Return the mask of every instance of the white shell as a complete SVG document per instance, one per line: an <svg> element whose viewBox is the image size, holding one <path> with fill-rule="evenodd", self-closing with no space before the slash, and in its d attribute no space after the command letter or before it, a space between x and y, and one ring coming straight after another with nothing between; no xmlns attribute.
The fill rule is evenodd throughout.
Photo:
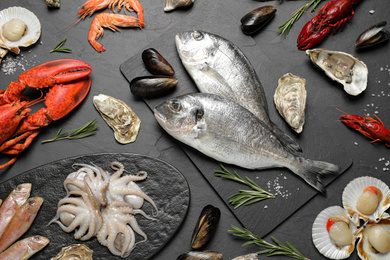
<svg viewBox="0 0 390 260"><path fill-rule="evenodd" d="M195 0L167 0L166 5L164 9L165 12L171 11L177 8L177 7L188 6L192 4Z"/></svg>
<svg viewBox="0 0 390 260"><path fill-rule="evenodd" d="M367 85L368 71L367 66L363 62L358 59L347 53L342 52L338 51L331 51L323 49L312 49L305 52L309 56L313 63L323 70L326 74L331 79L340 83L344 86L344 90L349 94L355 96L360 94L366 89ZM338 70L336 74L330 67L334 68L336 66L328 66L329 59L330 57L338 59L337 68L339 69L342 68L347 69L347 77ZM346 60L353 61L353 64L347 64Z"/></svg>
<svg viewBox="0 0 390 260"><path fill-rule="evenodd" d="M8 50L0 48L0 65L2 60L8 52Z"/></svg>
<svg viewBox="0 0 390 260"><path fill-rule="evenodd" d="M349 257L354 250L357 237L355 236L351 245L342 247L342 248L336 246L331 240L328 232L326 228L327 222L330 217L335 216L341 216L349 218L348 214L345 209L339 206L333 206L325 209L319 213L314 222L312 228L312 240L318 251L326 257L332 259L344 259ZM353 234L357 229L356 225L352 222L350 222L351 227Z"/></svg>
<svg viewBox="0 0 390 260"><path fill-rule="evenodd" d="M369 242L368 239L367 231L374 226L379 225L383 225L381 226L389 231L390 231L390 221L385 219L377 223L373 223L367 224L365 228L363 229L361 233L362 233L361 238L357 246L357 251L360 258L364 260L386 260L390 259L390 252L384 254L376 252L375 253L373 249Z"/></svg>
<svg viewBox="0 0 390 260"><path fill-rule="evenodd" d="M292 129L298 133L301 133L305 122L305 116L306 100L307 94L305 85L307 80L293 75L289 73L287 73L279 79L277 88L274 95L274 100L276 107L280 114L292 128Z"/></svg>
<svg viewBox="0 0 390 260"><path fill-rule="evenodd" d="M136 140L139 130L141 122L137 115L134 112L127 104L122 101L104 94L102 94L93 97L93 103L94 105L108 125L112 128L114 132L115 138L119 143L126 144L133 142Z"/></svg>
<svg viewBox="0 0 390 260"><path fill-rule="evenodd" d="M19 47L26 47L31 45L35 43L39 39L41 32L41 25L39 20L35 14L25 8L21 7L10 7L1 11L0 12L0 47L7 49L17 54L21 53ZM3 25L9 21L14 18L18 19L24 22L27 26L27 33L18 40L16 41L10 41L4 37L3 37L2 33L2 29Z"/></svg>
<svg viewBox="0 0 390 260"><path fill-rule="evenodd" d="M345 188L342 195L342 202L343 206L348 212L351 217L355 220L355 224L359 222L359 218L365 221L369 219L374 222L378 222L381 218L385 218L389 217L389 214L385 212L390 206L390 190L388 186L382 181L376 178L368 176L364 176L355 179L350 182ZM382 198L376 210L373 214L369 215L365 215L359 212L356 208L356 204L358 199L364 190L367 186L374 186L381 190L382 194Z"/></svg>

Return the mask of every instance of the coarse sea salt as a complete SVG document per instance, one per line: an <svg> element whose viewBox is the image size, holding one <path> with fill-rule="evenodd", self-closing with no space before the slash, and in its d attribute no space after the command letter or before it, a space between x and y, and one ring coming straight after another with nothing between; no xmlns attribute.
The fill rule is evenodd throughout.
<svg viewBox="0 0 390 260"><path fill-rule="evenodd" d="M6 75L19 74L28 69L35 66L36 62L32 59L36 58L36 55L33 55L32 58L28 59L22 54L19 55L15 57L7 56L3 60L1 64L1 68L2 72Z"/></svg>

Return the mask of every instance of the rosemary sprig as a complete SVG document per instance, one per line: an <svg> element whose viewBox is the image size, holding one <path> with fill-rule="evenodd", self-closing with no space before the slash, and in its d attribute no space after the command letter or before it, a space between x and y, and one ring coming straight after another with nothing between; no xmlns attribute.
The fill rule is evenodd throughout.
<svg viewBox="0 0 390 260"><path fill-rule="evenodd" d="M290 18L281 25L278 27L279 33L278 31L278 35L282 34L286 37L294 23L299 20L303 13L312 5L313 5L313 7L310 12L314 12L316 8L322 0L312 0L308 2L294 13Z"/></svg>
<svg viewBox="0 0 390 260"><path fill-rule="evenodd" d="M96 118L88 123L81 127L77 129L68 131L61 134L62 128L57 132L56 136L52 139L42 141L42 143L52 142L54 141L68 139L78 139L83 138L89 136L93 134L97 131L98 127L99 126L95 124Z"/></svg>
<svg viewBox="0 0 390 260"><path fill-rule="evenodd" d="M272 236L271 238L276 245L270 243L255 235L247 229L242 230L234 225L230 225L234 230L227 230L235 236L244 238L250 240L241 246L245 246L250 244L254 244L265 249L256 253L259 254L267 254L267 256L272 256L281 255L301 260L311 260L304 256L293 246L288 242L286 242L287 246Z"/></svg>
<svg viewBox="0 0 390 260"><path fill-rule="evenodd" d="M248 205L267 199L276 197L274 195L264 190L260 187L256 183L246 176L246 179L242 178L235 170L234 173L229 172L221 163L220 165L222 170L214 170L215 176L224 178L239 182L244 184L252 188L254 190L240 190L239 193L230 196L228 201L231 205L235 205L235 209L243 205Z"/></svg>
<svg viewBox="0 0 390 260"><path fill-rule="evenodd" d="M64 40L63 40L55 47L54 48L54 49L50 51L50 53L55 52L59 52L72 53L72 52L71 48L67 47L65 48L61 48L64 44L67 38L65 36Z"/></svg>

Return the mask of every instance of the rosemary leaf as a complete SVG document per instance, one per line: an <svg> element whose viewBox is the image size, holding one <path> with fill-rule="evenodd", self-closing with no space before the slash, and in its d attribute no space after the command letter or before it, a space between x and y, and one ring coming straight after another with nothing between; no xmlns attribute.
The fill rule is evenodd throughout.
<svg viewBox="0 0 390 260"><path fill-rule="evenodd" d="M72 53L72 52L71 48L65 47L67 48L61 48L64 44L67 38L65 36L64 40L63 40L55 47L54 48L54 49L50 51L50 53L55 52L59 52Z"/></svg>
<svg viewBox="0 0 390 260"><path fill-rule="evenodd" d="M241 230L241 229L233 225L230 226L234 229L232 230L227 230L235 236L244 238L250 241L245 242L242 246L245 246L250 244L254 244L265 249L257 252L257 254L265 254L268 256L282 255L293 258L301 260L311 260L304 256L294 247L287 241L287 246L275 238L271 237L272 241L277 245L272 244L257 236L253 234L253 233L246 229Z"/></svg>
<svg viewBox="0 0 390 260"><path fill-rule="evenodd" d="M308 2L294 13L290 18L281 25L278 27L279 33L278 31L278 35L282 34L286 37L294 23L299 20L302 15L309 7L313 5L313 7L310 12L314 12L316 7L317 7L322 0L311 0Z"/></svg>
<svg viewBox="0 0 390 260"><path fill-rule="evenodd" d="M248 205L267 199L276 197L274 195L264 190L260 187L252 180L246 176L244 180L235 170L234 173L229 172L222 164L219 164L222 170L214 170L215 176L220 177L234 181L239 182L248 186L254 190L240 190L239 193L233 195L228 198L228 202L235 207L233 208L235 209L243 205Z"/></svg>
<svg viewBox="0 0 390 260"><path fill-rule="evenodd" d="M89 136L93 134L97 131L98 127L99 126L95 124L96 118L88 123L81 127L77 129L68 131L62 133L62 128L57 132L56 136L52 139L42 141L42 143L52 142L54 141L68 139L78 139L83 138Z"/></svg>

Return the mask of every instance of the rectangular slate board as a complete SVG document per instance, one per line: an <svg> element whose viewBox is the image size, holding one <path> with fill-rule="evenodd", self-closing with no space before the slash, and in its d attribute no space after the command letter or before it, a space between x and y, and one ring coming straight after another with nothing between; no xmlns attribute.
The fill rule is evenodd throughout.
<svg viewBox="0 0 390 260"><path fill-rule="evenodd" d="M157 105L171 97L187 93L198 92L197 88L183 67L177 53L174 38L178 32L190 30L202 30L217 34L235 43L249 59L258 74L266 93L271 119L282 129L297 140L304 152L302 156L312 159L328 161L339 165L343 172L350 167L352 161L331 131L334 124L339 124L335 118L331 118L323 113L323 109L329 109L327 100L333 100L332 95L341 94L337 92L330 93L325 89L308 90L308 96L306 112L306 121L303 132L299 135L293 132L278 114L273 104L273 97L277 84L277 79L288 72L305 78L310 82L314 77L318 77L318 72L306 75L308 70L313 70L304 53L296 50L295 44L285 48L284 43L280 42L275 44L275 48L284 48L284 51L297 51L297 57L296 61L287 61L281 66L271 59L269 53L264 53L252 37L246 36L240 31L239 24L240 18L237 13L231 14L231 8L242 8L245 3L230 3L226 6L222 1L213 1L213 9L221 11L208 14L203 11L201 16L194 12L187 16L189 21L197 21L195 25L191 23L180 23L169 29L154 42L145 48L155 48L172 65L179 82L174 91L168 95L154 99L146 99L145 101L151 110ZM230 165L224 165L231 171L235 171L242 176L247 176L256 182L260 187L277 195L275 199L263 201L249 206L245 206L235 209L227 203L228 197L236 193L241 189L249 189L244 185L214 176L214 170L220 170L218 162L181 143L170 137L171 140L181 146L189 157L219 195L226 203L245 228L260 236L266 235L318 193L301 179L286 169L273 169L257 171L247 170ZM144 66L140 54L130 58L120 66L120 70L129 82L136 77L151 75ZM338 176L333 176L325 179L326 186ZM325 78L320 78L319 85L323 82ZM277 59L284 57L282 52ZM261 33L270 33L269 30ZM295 66L299 63L303 66ZM213 26L217 23L218 27Z"/></svg>

